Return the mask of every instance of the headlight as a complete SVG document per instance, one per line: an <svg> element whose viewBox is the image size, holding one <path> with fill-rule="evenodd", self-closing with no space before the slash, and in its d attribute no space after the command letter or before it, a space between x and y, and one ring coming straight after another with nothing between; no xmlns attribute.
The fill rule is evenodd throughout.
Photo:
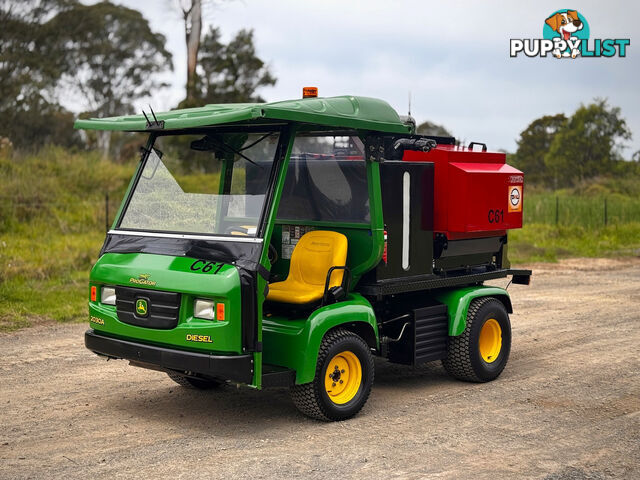
<svg viewBox="0 0 640 480"><path fill-rule="evenodd" d="M212 300L196 299L194 302L194 317L211 320L215 320L215 315L214 310L215 304Z"/></svg>
<svg viewBox="0 0 640 480"><path fill-rule="evenodd" d="M111 305L116 305L116 292L114 287L101 287L101 296L100 300L102 304Z"/></svg>

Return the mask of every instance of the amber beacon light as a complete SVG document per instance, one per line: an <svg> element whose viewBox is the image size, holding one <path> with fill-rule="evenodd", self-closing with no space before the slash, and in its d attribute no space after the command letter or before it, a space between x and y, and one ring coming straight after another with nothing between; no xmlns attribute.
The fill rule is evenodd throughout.
<svg viewBox="0 0 640 480"><path fill-rule="evenodd" d="M318 96L318 88L316 87L303 87L303 98L314 98Z"/></svg>

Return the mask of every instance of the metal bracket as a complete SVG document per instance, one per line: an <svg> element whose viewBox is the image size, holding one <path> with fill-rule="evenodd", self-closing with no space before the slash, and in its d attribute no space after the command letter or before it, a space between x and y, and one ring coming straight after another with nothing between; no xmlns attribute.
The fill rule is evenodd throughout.
<svg viewBox="0 0 640 480"><path fill-rule="evenodd" d="M365 138L365 156L368 161L381 163L384 162L384 155L385 151L384 147L383 138L379 136L369 136Z"/></svg>

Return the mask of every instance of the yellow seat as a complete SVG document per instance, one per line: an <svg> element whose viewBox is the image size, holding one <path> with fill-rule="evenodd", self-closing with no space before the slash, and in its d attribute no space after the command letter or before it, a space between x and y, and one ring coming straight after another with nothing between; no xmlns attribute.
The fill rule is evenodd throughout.
<svg viewBox="0 0 640 480"><path fill-rule="evenodd" d="M295 304L305 304L318 301L322 298L327 275L329 270L332 266L345 266L346 262L348 241L344 235L333 231L311 231L302 236L292 252L289 274L285 281L270 284L267 300ZM333 270L328 288L341 285L344 272L343 270Z"/></svg>

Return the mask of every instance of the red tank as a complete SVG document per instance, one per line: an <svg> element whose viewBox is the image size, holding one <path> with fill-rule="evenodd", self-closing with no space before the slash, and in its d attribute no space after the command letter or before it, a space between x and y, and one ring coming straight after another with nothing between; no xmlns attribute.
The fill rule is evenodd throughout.
<svg viewBox="0 0 640 480"><path fill-rule="evenodd" d="M429 152L412 151L408 150L404 152L403 161L416 162L434 162L434 233L444 233L449 240L468 238L505 235L507 229L522 228L522 223L524 174L506 163L506 154L496 152L487 152L484 144L481 151L450 145L439 145Z"/></svg>

